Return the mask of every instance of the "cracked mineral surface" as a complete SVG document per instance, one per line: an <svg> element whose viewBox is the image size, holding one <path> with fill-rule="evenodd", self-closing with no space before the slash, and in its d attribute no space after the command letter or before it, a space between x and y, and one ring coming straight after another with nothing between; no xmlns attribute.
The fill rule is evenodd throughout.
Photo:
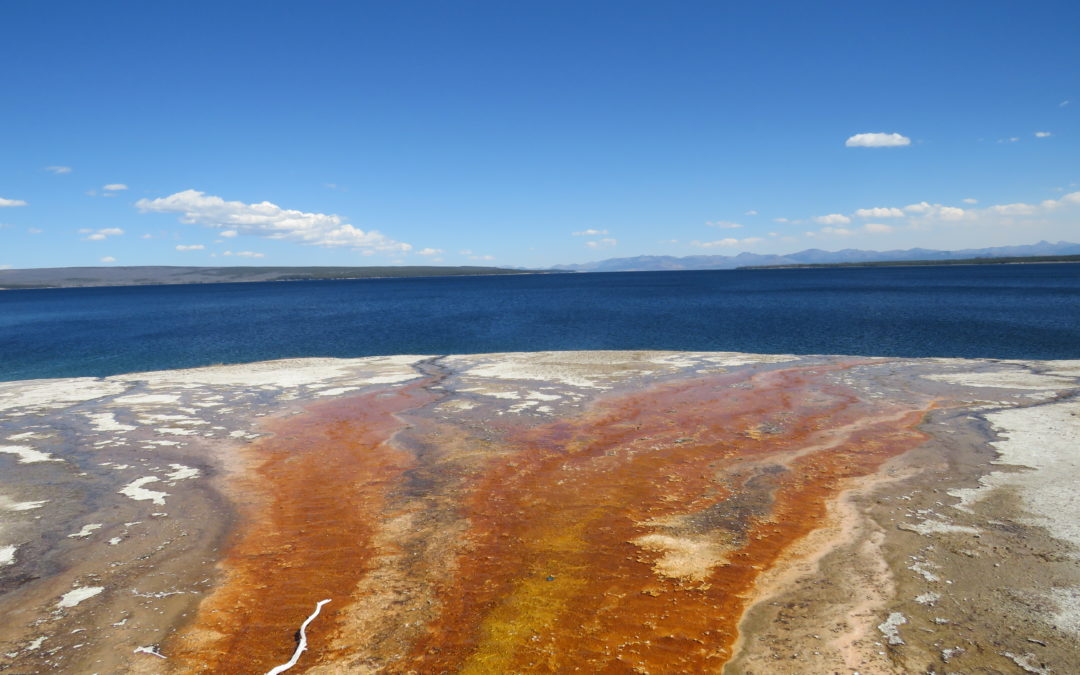
<svg viewBox="0 0 1080 675"><path fill-rule="evenodd" d="M289 673L820 673L1075 672L1080 659L1080 496L1080 363L657 352L547 352L478 355L305 359L93 378L0 382L0 673L265 673L296 658Z"/></svg>

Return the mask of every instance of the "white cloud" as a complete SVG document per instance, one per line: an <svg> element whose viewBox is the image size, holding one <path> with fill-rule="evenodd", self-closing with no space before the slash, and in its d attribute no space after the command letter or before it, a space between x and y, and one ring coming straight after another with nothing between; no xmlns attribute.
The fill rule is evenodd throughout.
<svg viewBox="0 0 1080 675"><path fill-rule="evenodd" d="M826 234L830 234L840 236L848 236L854 233L850 229L842 228L825 227L821 229L822 233Z"/></svg>
<svg viewBox="0 0 1080 675"><path fill-rule="evenodd" d="M1009 137L1011 138L1004 139L1000 139L996 142L1001 143L1014 143L1019 141L1021 139L1018 137Z"/></svg>
<svg viewBox="0 0 1080 675"><path fill-rule="evenodd" d="M739 244L739 240L735 238L726 238L718 240L705 242L697 241L692 241L691 245L696 247L703 248L726 247L731 247Z"/></svg>
<svg viewBox="0 0 1080 675"><path fill-rule="evenodd" d="M966 212L963 208L936 205L937 207L936 215L944 220L959 220L965 218Z"/></svg>
<svg viewBox="0 0 1080 675"><path fill-rule="evenodd" d="M869 233L889 233L894 231L894 227L886 224L868 223L862 228Z"/></svg>
<svg viewBox="0 0 1080 675"><path fill-rule="evenodd" d="M495 259L495 257L491 255L471 255L468 257L472 260L481 261L491 261Z"/></svg>
<svg viewBox="0 0 1080 675"><path fill-rule="evenodd" d="M819 224L828 225L842 225L851 223L851 218L841 214L836 213L823 216L819 216L812 219Z"/></svg>
<svg viewBox="0 0 1080 675"><path fill-rule="evenodd" d="M722 229L735 229L744 227L741 224L729 221L711 221L706 223L705 225Z"/></svg>
<svg viewBox="0 0 1080 675"><path fill-rule="evenodd" d="M72 168L67 166L48 166L43 169L57 175L72 173Z"/></svg>
<svg viewBox="0 0 1080 675"><path fill-rule="evenodd" d="M265 257L265 254L259 252L245 251L240 251L235 253L235 255L240 257L255 258L261 258Z"/></svg>
<svg viewBox="0 0 1080 675"><path fill-rule="evenodd" d="M228 238L232 238L238 236L238 232L235 230L224 230L219 234L223 237Z"/></svg>
<svg viewBox="0 0 1080 675"><path fill-rule="evenodd" d="M114 263L116 262L116 258L111 256L105 256L100 259L100 262L105 263Z"/></svg>
<svg viewBox="0 0 1080 675"><path fill-rule="evenodd" d="M866 209L859 209L855 211L855 215L860 218L888 218L903 217L904 214L902 210L892 207L877 207Z"/></svg>
<svg viewBox="0 0 1080 675"><path fill-rule="evenodd" d="M605 229L602 230L598 229L587 229L582 231L573 232L571 236L591 236L608 235L609 231Z"/></svg>
<svg viewBox="0 0 1080 675"><path fill-rule="evenodd" d="M945 206L940 204L931 204L924 201L922 202L908 205L903 209L906 213L933 219L948 220L961 220L968 216L968 212L961 208Z"/></svg>
<svg viewBox="0 0 1080 675"><path fill-rule="evenodd" d="M23 200L13 199L0 198L0 208L5 207L10 207L27 206L29 203Z"/></svg>
<svg viewBox="0 0 1080 675"><path fill-rule="evenodd" d="M744 215L749 216L754 216L758 215L758 211L756 210L752 209L745 212L744 211Z"/></svg>
<svg viewBox="0 0 1080 675"><path fill-rule="evenodd" d="M1022 203L1012 203L1014 204L996 205L989 207L989 210L997 214L1004 215L1029 215L1033 214L1037 211L1037 207L1033 205Z"/></svg>
<svg viewBox="0 0 1080 675"><path fill-rule="evenodd" d="M730 238L726 238L718 240L702 242L703 241L692 241L690 245L700 248L713 248L722 247L727 248L742 245L749 245L761 242L763 239L759 237L749 237L744 239Z"/></svg>
<svg viewBox="0 0 1080 675"><path fill-rule="evenodd" d="M459 251L459 254L468 256L473 254L473 251L469 249L464 249Z"/></svg>
<svg viewBox="0 0 1080 675"><path fill-rule="evenodd" d="M9 264L0 264L0 270L4 270L13 269L13 266Z"/></svg>
<svg viewBox="0 0 1080 675"><path fill-rule="evenodd" d="M99 241L104 240L110 236L118 236L124 234L124 230L120 228L105 228L97 230L96 231L88 228L81 228L78 233L89 235L83 239L91 241Z"/></svg>
<svg viewBox="0 0 1080 675"><path fill-rule="evenodd" d="M1044 200L1041 205L1044 209L1052 210L1067 204L1080 204L1080 191L1063 195L1060 200Z"/></svg>
<svg viewBox="0 0 1080 675"><path fill-rule="evenodd" d="M31 227L27 229L27 233L34 235L40 234L44 232L41 228Z"/></svg>
<svg viewBox="0 0 1080 675"><path fill-rule="evenodd" d="M1033 134L1037 138L1046 138L1052 136L1051 132L1042 131L1038 131Z"/></svg>
<svg viewBox="0 0 1080 675"><path fill-rule="evenodd" d="M897 147L910 145L911 139L898 133L885 133L875 132L873 133L862 133L854 135L848 138L845 143L845 147Z"/></svg>
<svg viewBox="0 0 1080 675"><path fill-rule="evenodd" d="M441 249L431 248L424 248L417 252L418 255L427 256L439 255L440 254L445 253L445 251Z"/></svg>
<svg viewBox="0 0 1080 675"><path fill-rule="evenodd" d="M251 204L235 201L230 201L195 190L186 190L163 198L138 200L135 206L143 212L180 213L180 222L226 229L243 234L330 248L354 248L368 254L375 252L405 252L412 249L412 245L393 240L374 230L364 231L344 222L339 215L306 212L282 208L267 201Z"/></svg>
<svg viewBox="0 0 1080 675"><path fill-rule="evenodd" d="M586 246L594 249L607 248L617 245L617 240L613 238L601 238L603 239L586 242Z"/></svg>
<svg viewBox="0 0 1080 675"><path fill-rule="evenodd" d="M774 218L773 221L779 223L787 223L791 222L788 218L782 217L777 217L779 218Z"/></svg>
<svg viewBox="0 0 1080 675"><path fill-rule="evenodd" d="M123 191L128 189L127 184L117 183L110 184L104 185L102 189L108 191Z"/></svg>
<svg viewBox="0 0 1080 675"><path fill-rule="evenodd" d="M178 245L174 248L178 251L187 251L204 250L205 246L201 244L194 245Z"/></svg>
<svg viewBox="0 0 1080 675"><path fill-rule="evenodd" d="M968 204L973 205L978 203L978 200L973 198L965 198L961 200L962 202Z"/></svg>

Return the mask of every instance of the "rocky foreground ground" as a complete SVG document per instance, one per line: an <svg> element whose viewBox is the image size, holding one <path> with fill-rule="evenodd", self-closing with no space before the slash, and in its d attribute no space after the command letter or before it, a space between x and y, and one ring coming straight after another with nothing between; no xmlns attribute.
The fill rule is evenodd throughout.
<svg viewBox="0 0 1080 675"><path fill-rule="evenodd" d="M108 377L0 383L0 673L519 673L1076 673L1080 667L1080 398L1080 362L991 361L650 352L568 352L287 361Z"/></svg>

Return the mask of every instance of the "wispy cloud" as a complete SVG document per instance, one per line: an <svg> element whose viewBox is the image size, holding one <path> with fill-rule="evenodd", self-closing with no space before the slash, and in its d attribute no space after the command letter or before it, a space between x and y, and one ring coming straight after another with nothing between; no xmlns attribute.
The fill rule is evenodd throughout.
<svg viewBox="0 0 1080 675"><path fill-rule="evenodd" d="M895 228L891 225L874 223L868 223L863 228L863 230L869 233L889 233L893 232Z"/></svg>
<svg viewBox="0 0 1080 675"><path fill-rule="evenodd" d="M31 227L27 228L27 233L33 235L35 235L40 234L44 232L44 230L39 228L34 227Z"/></svg>
<svg viewBox="0 0 1080 675"><path fill-rule="evenodd" d="M978 200L973 198L965 198L961 200L961 201L966 204L973 205L978 203Z"/></svg>
<svg viewBox="0 0 1080 675"><path fill-rule="evenodd" d="M72 172L72 168L68 166L61 166L57 165L55 166L50 166L44 167L44 170L52 173L58 175L67 174Z"/></svg>
<svg viewBox="0 0 1080 675"><path fill-rule="evenodd" d="M0 198L0 208L5 207L12 207L27 206L29 203L23 200L14 199Z"/></svg>
<svg viewBox="0 0 1080 675"><path fill-rule="evenodd" d="M261 258L265 257L265 254L259 252L247 251L239 251L234 253L233 251L226 251L221 255L226 256L233 256L249 258Z"/></svg>
<svg viewBox="0 0 1080 675"><path fill-rule="evenodd" d="M587 230L577 231L572 233L572 236L593 236L608 235L609 231L605 229L585 229Z"/></svg>
<svg viewBox="0 0 1080 675"><path fill-rule="evenodd" d="M617 245L617 239L613 238L603 238L598 240L589 241L585 242L587 246L593 249L609 248Z"/></svg>
<svg viewBox="0 0 1080 675"><path fill-rule="evenodd" d="M812 218L814 222L825 225L845 225L851 223L851 218L842 214L836 213L825 215Z"/></svg>
<svg viewBox="0 0 1080 675"><path fill-rule="evenodd" d="M907 205L903 209L907 214L911 214L943 220L958 220L962 219L967 215L967 211L961 208L942 205L937 203L933 204L924 201L919 203Z"/></svg>
<svg viewBox="0 0 1080 675"><path fill-rule="evenodd" d="M1048 226L1061 226L1072 211L1061 211L1080 207L1080 190L1062 196L1057 199L1047 199L1037 203L1019 202L989 205L981 208L963 208L924 201L910 204L899 209L892 207L881 207L856 211L856 215L870 214L894 217L899 210L901 217L896 217L896 224L869 223L861 227L845 227L850 224L837 217L841 213L812 219L826 226L816 231L803 232L806 237L834 236L875 235L894 233L902 229L923 231L943 226L979 226L984 232L996 228L1015 229ZM717 245L731 245L739 240L728 239L713 243ZM962 203L973 205L979 201L973 198L965 198Z"/></svg>
<svg viewBox="0 0 1080 675"><path fill-rule="evenodd" d="M876 208L859 209L855 211L855 216L861 218L897 218L905 216L903 211L897 208L891 207L874 207Z"/></svg>
<svg viewBox="0 0 1080 675"><path fill-rule="evenodd" d="M103 190L108 191L122 191L130 189L126 184L118 183L113 183L111 184L107 184L102 187Z"/></svg>
<svg viewBox="0 0 1080 675"><path fill-rule="evenodd" d="M163 198L138 200L135 205L141 212L180 213L180 221L187 224L199 224L261 237L329 248L353 248L369 254L376 252L406 252L412 249L412 245L394 240L374 230L365 231L346 223L339 215L307 212L282 208L268 201L249 204L238 201L230 201L195 190L186 190Z"/></svg>
<svg viewBox="0 0 1080 675"><path fill-rule="evenodd" d="M469 258L470 260L479 261L491 261L495 260L495 257L491 255L470 255Z"/></svg>
<svg viewBox="0 0 1080 675"><path fill-rule="evenodd" d="M764 241L759 237L750 237L741 239L733 238L727 238L711 241L692 241L691 245L698 248L715 248L719 247L728 248L743 245L750 245Z"/></svg>
<svg viewBox="0 0 1080 675"><path fill-rule="evenodd" d="M754 216L758 215L758 211L753 209L744 212L744 215L749 216Z"/></svg>
<svg viewBox="0 0 1080 675"><path fill-rule="evenodd" d="M445 253L445 251L441 249L432 248L428 247L415 252L419 255L424 256L433 256Z"/></svg>
<svg viewBox="0 0 1080 675"><path fill-rule="evenodd" d="M111 256L107 256L100 258L100 262L105 263L114 263L116 262L116 258Z"/></svg>
<svg viewBox="0 0 1080 675"><path fill-rule="evenodd" d="M726 221L710 221L705 223L707 226L714 227L722 229L736 229L741 228L744 226L736 222Z"/></svg>
<svg viewBox="0 0 1080 675"><path fill-rule="evenodd" d="M1042 131L1036 131L1033 135L1037 138L1047 138L1052 136L1052 132Z"/></svg>
<svg viewBox="0 0 1080 675"><path fill-rule="evenodd" d="M89 235L83 238L89 241L100 241L112 236L124 235L124 230L120 228L106 228L95 230L88 228L83 228L78 231L79 233Z"/></svg>
<svg viewBox="0 0 1080 675"><path fill-rule="evenodd" d="M182 252L191 251L205 250L205 245L199 244L195 244L193 245L176 245L175 249L178 251L184 251Z"/></svg>
<svg viewBox="0 0 1080 675"><path fill-rule="evenodd" d="M869 133L862 133L856 134L848 138L845 142L845 147L894 147L907 146L911 144L911 139L898 133L892 133L873 132Z"/></svg>

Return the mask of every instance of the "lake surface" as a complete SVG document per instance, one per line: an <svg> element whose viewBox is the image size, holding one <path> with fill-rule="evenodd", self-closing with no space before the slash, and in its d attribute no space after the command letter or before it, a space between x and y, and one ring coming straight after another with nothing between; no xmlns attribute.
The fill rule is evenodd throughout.
<svg viewBox="0 0 1080 675"><path fill-rule="evenodd" d="M1080 264L1015 265L571 274L25 290L0 292L0 380L84 376L296 357L598 349L710 350L776 353L1048 359L1080 358Z"/></svg>

